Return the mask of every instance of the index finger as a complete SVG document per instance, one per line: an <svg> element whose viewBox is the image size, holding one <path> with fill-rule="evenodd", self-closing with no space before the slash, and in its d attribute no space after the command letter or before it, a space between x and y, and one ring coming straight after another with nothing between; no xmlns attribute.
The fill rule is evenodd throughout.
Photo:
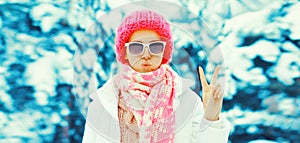
<svg viewBox="0 0 300 143"><path fill-rule="evenodd" d="M197 68L199 69L199 73L201 84L204 86L208 85L204 72L202 67L200 66Z"/></svg>
<svg viewBox="0 0 300 143"><path fill-rule="evenodd" d="M219 64L215 69L211 82L212 85L216 82L220 68Z"/></svg>

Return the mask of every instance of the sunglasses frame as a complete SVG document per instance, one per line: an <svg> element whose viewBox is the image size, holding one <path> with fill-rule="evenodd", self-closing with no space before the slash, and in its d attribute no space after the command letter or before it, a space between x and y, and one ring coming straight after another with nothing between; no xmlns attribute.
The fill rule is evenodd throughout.
<svg viewBox="0 0 300 143"><path fill-rule="evenodd" d="M147 48L149 53L153 55L160 55L162 52L163 54L166 46L166 42L164 41L155 41L153 42L148 43L136 42L131 42L125 43L125 47L127 47L126 50L127 48L127 53L132 54L130 55L138 56L143 54L144 53L146 48ZM134 43L143 45L143 51L139 54L133 54L130 52L129 51L129 46L130 44L134 44ZM163 45L163 51L160 53L156 54L151 52L150 48L149 46L154 43L162 43Z"/></svg>

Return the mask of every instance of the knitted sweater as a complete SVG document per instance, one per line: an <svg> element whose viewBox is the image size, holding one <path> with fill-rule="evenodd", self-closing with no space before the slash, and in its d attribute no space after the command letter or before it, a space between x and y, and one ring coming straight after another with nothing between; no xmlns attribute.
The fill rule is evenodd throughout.
<svg viewBox="0 0 300 143"><path fill-rule="evenodd" d="M138 129L137 122L133 114L127 108L123 100L123 98L119 98L118 107L118 115L120 127L121 143L138 143L139 139Z"/></svg>

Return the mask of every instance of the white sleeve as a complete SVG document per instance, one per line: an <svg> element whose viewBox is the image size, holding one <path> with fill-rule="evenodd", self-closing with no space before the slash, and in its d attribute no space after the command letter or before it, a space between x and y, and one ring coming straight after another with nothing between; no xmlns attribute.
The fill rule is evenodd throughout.
<svg viewBox="0 0 300 143"><path fill-rule="evenodd" d="M90 126L87 122L85 125L84 133L82 141L82 143L96 143L97 134L96 133Z"/></svg>
<svg viewBox="0 0 300 143"><path fill-rule="evenodd" d="M199 100L196 111L193 116L192 123L193 132L192 137L193 135L192 139L194 143L207 143L205 142L214 143L227 143L230 131L230 124L228 120L224 118L220 117L221 118L217 121L210 121L206 120L203 116L204 114L203 105L201 101L202 100Z"/></svg>

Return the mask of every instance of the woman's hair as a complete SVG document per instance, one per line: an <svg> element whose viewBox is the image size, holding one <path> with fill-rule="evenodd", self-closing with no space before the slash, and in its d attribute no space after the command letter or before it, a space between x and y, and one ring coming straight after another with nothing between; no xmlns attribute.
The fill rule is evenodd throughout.
<svg viewBox="0 0 300 143"><path fill-rule="evenodd" d="M118 61L124 64L128 64L128 62L125 58L126 51L124 47L125 43L128 42L129 39L134 32L140 30L153 30L157 32L157 33L162 39L163 40L167 42L165 51L164 52L164 56L162 61L162 65L163 64L170 62L172 57L173 45L174 47L173 42L171 30L170 25L167 21L163 16L158 14L155 12L148 10L140 10L134 12L130 14L124 19L119 27L118 27L115 41L116 45L116 56Z"/></svg>

